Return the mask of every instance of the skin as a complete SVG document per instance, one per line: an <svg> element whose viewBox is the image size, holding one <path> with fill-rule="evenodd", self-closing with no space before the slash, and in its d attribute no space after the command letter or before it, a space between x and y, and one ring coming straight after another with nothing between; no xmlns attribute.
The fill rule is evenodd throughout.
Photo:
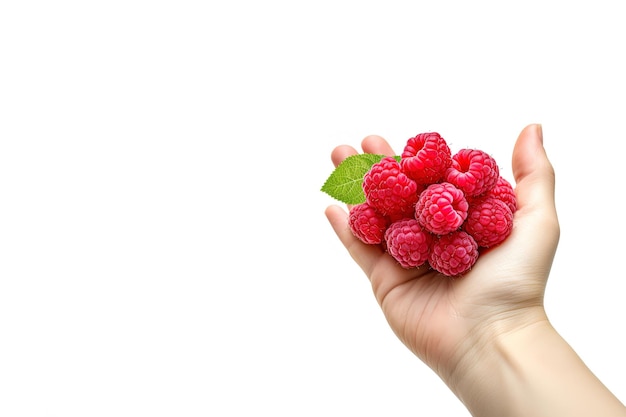
<svg viewBox="0 0 626 417"><path fill-rule="evenodd" d="M581 415L626 416L626 409L590 371L550 324L544 308L544 294L553 259L558 245L560 231L554 196L555 188L555 173L544 149L541 126L535 124L524 127L515 143L511 161L518 204L512 233L501 245L482 253L473 268L461 278L449 278L427 268L405 269L377 246L364 244L353 236L348 226L346 209L335 205L329 206L325 213L330 224L350 255L369 279L375 296L390 326L399 339L440 377L475 416L570 416ZM396 155L385 138L369 135L361 143L362 152L389 155ZM331 158L335 166L358 150L348 145L339 145L332 151Z"/></svg>

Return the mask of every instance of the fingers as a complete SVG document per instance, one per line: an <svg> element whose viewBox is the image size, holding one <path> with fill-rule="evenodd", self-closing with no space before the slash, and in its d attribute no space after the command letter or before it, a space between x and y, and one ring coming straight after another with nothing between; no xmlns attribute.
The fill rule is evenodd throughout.
<svg viewBox="0 0 626 417"><path fill-rule="evenodd" d="M382 137L375 135L369 135L362 140L362 148L364 153L376 154L389 156L393 156L395 155L393 150L387 141ZM356 149L348 145L339 145L331 152L331 159L334 165L337 166L347 157L359 153Z"/></svg>
<svg viewBox="0 0 626 417"><path fill-rule="evenodd" d="M357 154L357 150L352 147L348 145L338 145L331 153L331 159L336 168L344 159L345 159L349 156Z"/></svg>
<svg viewBox="0 0 626 417"><path fill-rule="evenodd" d="M367 153L391 156L395 156L393 149L385 139L379 136L375 135L371 135L363 138L361 145L364 152Z"/></svg>

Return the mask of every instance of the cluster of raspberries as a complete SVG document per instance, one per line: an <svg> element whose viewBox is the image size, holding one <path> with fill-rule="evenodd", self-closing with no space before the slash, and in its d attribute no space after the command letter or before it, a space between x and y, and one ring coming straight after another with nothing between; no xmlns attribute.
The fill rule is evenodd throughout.
<svg viewBox="0 0 626 417"><path fill-rule="evenodd" d="M446 141L436 132L420 133L409 139L400 157L384 157L372 166L364 176L362 185L366 198L366 202L350 207L349 224L354 235L366 244L379 244L405 268L412 268L426 265L447 276L459 276L468 271L478 259L480 250L498 245L508 237L513 227L513 215L517 208L516 196L511 184L500 175L498 166L493 157L483 151L475 149L462 149L453 155Z"/></svg>

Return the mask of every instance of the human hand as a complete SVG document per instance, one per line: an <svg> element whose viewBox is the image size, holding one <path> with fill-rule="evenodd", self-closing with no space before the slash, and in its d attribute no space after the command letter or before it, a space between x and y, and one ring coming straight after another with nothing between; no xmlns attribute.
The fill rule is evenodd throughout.
<svg viewBox="0 0 626 417"><path fill-rule="evenodd" d="M454 390L464 371L483 355L487 354L483 347L502 334L512 332L541 321L547 321L543 305L543 296L560 233L554 198L554 170L545 153L541 125L530 125L522 130L514 146L512 164L518 208L515 213L513 231L502 244L481 253L472 269L459 278L449 278L427 267L404 269L378 246L364 244L353 235L349 227L345 210L334 205L327 208L326 215L335 232L350 254L369 279L375 296L390 326L401 341L440 376ZM378 136L367 136L361 144L364 153L395 155L388 142ZM331 157L335 167L348 156L358 153L352 146L342 145L332 150Z"/></svg>

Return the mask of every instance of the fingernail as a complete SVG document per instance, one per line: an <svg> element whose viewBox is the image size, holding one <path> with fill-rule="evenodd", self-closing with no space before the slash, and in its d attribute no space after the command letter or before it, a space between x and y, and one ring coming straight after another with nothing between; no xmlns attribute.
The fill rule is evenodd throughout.
<svg viewBox="0 0 626 417"><path fill-rule="evenodd" d="M543 135L542 124L536 124L536 133L538 137L539 138L542 145L543 145Z"/></svg>

